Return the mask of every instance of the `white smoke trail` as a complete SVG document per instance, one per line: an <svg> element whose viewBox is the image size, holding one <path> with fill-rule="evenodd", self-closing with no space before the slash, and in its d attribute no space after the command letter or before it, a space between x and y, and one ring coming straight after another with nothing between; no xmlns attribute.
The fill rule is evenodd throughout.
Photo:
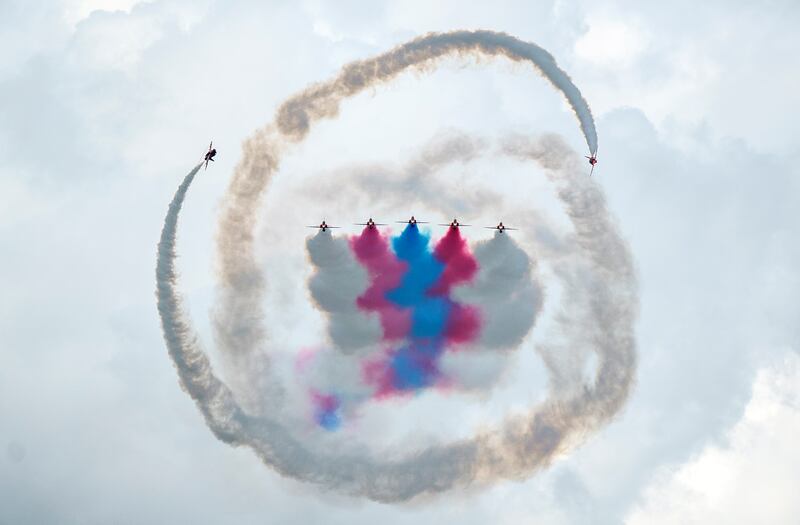
<svg viewBox="0 0 800 525"><path fill-rule="evenodd" d="M533 43L522 41L505 33L481 30L429 34L401 45L386 53L366 60L353 62L345 66L338 77L328 82L316 85L290 98L279 108L276 120L278 127L282 133L296 140L302 139L309 130L312 123L320 119L338 116L339 102L381 82L389 81L410 68L422 68L441 57L453 54L481 54L489 56L503 56L513 61L530 63L565 96L577 117L591 155L597 152L597 135L592 114L587 102L565 71L559 68L554 58L547 51Z"/></svg>
<svg viewBox="0 0 800 525"><path fill-rule="evenodd" d="M524 415L507 419L499 428L489 429L471 438L387 458L363 450L341 452L318 450L301 442L268 408L281 400L277 393L264 405L244 408L236 395L215 376L180 305L174 265L177 220L180 206L196 169L188 175L170 206L159 246L157 271L158 304L168 350L177 368L182 385L194 399L214 434L227 443L249 446L265 463L283 475L319 484L325 488L381 501L401 501L472 484L526 476L575 444L615 415L628 396L635 368L635 342L632 329L637 306L635 281L629 252L609 217L602 192L578 169L579 156L558 139L550 137L541 140L519 139L507 143L506 153L539 163L558 188L558 194L573 224L583 265L574 269L580 278L564 278L571 286L572 304L582 307L574 319L579 325L564 324L566 344L584 345L589 342L599 361L592 381L581 388L560 392ZM264 279L253 255L253 229L260 200L286 143L302 139L317 119L337 115L339 101L377 82L389 80L408 67L419 67L444 54L468 52L507 56L514 60L531 60L567 97L577 114L591 151L597 150L591 115L582 97L548 54L536 46L499 33L480 31L430 35L409 43L379 57L347 66L336 80L316 86L292 98L279 109L276 126L266 128L244 143L244 154L232 180L222 214L218 239L223 299L214 324L221 350L245 362L263 363L252 377L261 381L253 390L268 392L278 383L270 372L264 346L267 335L260 319ZM563 366L546 349L541 352L552 374L563 373Z"/></svg>
<svg viewBox="0 0 800 525"><path fill-rule="evenodd" d="M183 389L192 397L201 409L208 425L219 439L231 443L235 442L235 436L239 431L226 422L228 418L227 414L235 414L238 410L227 387L214 376L208 358L199 345L197 337L182 307L181 297L177 287L177 272L175 268L177 226L179 214L187 192L202 164L201 162L188 173L178 188L168 209L157 250L156 283L157 305L162 324L163 333L168 352L174 363Z"/></svg>

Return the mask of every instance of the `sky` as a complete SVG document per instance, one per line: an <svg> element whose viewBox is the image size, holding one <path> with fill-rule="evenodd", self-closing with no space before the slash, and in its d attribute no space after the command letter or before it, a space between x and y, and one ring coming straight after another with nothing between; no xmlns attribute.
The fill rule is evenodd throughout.
<svg viewBox="0 0 800 525"><path fill-rule="evenodd" d="M89 0L39 3L5 0L0 27L0 411L0 523L218 523L224 520L245 523L546 523L795 523L799 514L800 451L794 443L800 432L800 275L800 204L797 73L800 9L795 2L495 2L491 6L452 1L253 2ZM155 303L155 249L166 209L178 184L214 139L218 162L198 174L180 219L178 248L182 290L202 343L215 360L212 325L217 270L214 252L220 204L245 139L272 119L278 104L308 84L329 78L350 60L367 58L429 31L488 29L507 32L548 49L577 84L595 113L600 160L594 173L634 259L639 285L636 383L627 403L611 423L532 477L400 504L381 504L279 477L245 448L232 448L216 440L181 387L165 348ZM378 175L378 186L414 169L414 158L441 137L461 132L488 141L504 133L558 133L579 153L586 148L569 106L540 77L517 65L450 61L430 74L409 74L346 102L338 119L323 122L284 162L263 204L256 236L262 262L270 276L264 303L279 364L324 337L324 324L307 293L306 223L345 223L429 215L435 223L452 218L357 186L357 174ZM491 399L435 397L386 405L343 436L381 448L407 448L464 433L541 394L548 379L528 345ZM483 155L430 175L422 190L452 193L441 197L465 221L514 224L530 219L518 209L553 210L552 188L514 162ZM460 190L459 180L490 183L480 199Z"/></svg>

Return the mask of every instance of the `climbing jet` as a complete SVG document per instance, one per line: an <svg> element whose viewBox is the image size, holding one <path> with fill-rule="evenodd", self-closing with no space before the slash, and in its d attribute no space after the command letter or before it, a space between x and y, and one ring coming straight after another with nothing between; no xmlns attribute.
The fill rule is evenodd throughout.
<svg viewBox="0 0 800 525"><path fill-rule="evenodd" d="M425 221L419 221L412 215L410 219L406 221L395 221L399 224L408 224L412 226L416 226L418 224L426 224L429 222Z"/></svg>
<svg viewBox="0 0 800 525"><path fill-rule="evenodd" d="M306 226L309 228L315 228L320 230L324 232L331 228L341 228L337 226L331 226L327 225L326 221L324 220L317 226Z"/></svg>
<svg viewBox="0 0 800 525"><path fill-rule="evenodd" d="M368 227L369 229L373 229L377 227L378 226L383 226L388 224L382 223L375 223L372 218L369 218L367 222L365 223L355 223L355 225L359 225Z"/></svg>
<svg viewBox="0 0 800 525"><path fill-rule="evenodd" d="M592 175L594 167L597 163L596 153L590 156L586 156L584 157L588 159L589 164L591 165L590 176Z"/></svg>
<svg viewBox="0 0 800 525"><path fill-rule="evenodd" d="M207 169L208 163L210 161L214 161L214 158L217 152L217 150L213 148L213 141L209 144L209 148L208 151L205 155L204 159L205 163L205 168L203 169Z"/></svg>
<svg viewBox="0 0 800 525"><path fill-rule="evenodd" d="M507 227L504 225L502 221L496 226L492 227L485 227L483 228L496 230L500 233L502 233L506 230L517 230L517 228L513 228Z"/></svg>
<svg viewBox="0 0 800 525"><path fill-rule="evenodd" d="M461 224L455 217L452 222L448 224L438 224L441 226L447 226L451 228L452 228L468 227L472 225L465 224Z"/></svg>

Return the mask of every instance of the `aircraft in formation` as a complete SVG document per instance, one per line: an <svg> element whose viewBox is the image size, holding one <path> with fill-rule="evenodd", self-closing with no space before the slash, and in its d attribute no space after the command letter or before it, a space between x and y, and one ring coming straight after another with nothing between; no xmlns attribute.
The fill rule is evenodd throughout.
<svg viewBox="0 0 800 525"><path fill-rule="evenodd" d="M382 223L375 223L371 217L370 217L366 223L354 223L354 225L358 225L365 226L370 229L374 229L378 226L384 226L388 224Z"/></svg>
<svg viewBox="0 0 800 525"><path fill-rule="evenodd" d="M376 223L371 217L364 223L355 223L353 225L364 226L368 229L374 229L380 226L386 226L386 223ZM503 233L507 230L518 230L518 228L507 227L501 220L496 226L488 226L483 228L499 231L499 233ZM417 224L428 224L428 221L418 221L412 214L411 218L405 221L396 221L397 224L407 224L415 228ZM457 218L454 218L452 222L447 224L441 223L437 225L452 228L468 227L472 225L460 223ZM324 219L318 226L306 226L309 228L315 228L321 230L323 232L333 228L341 228L338 226L329 226Z"/></svg>
<svg viewBox="0 0 800 525"><path fill-rule="evenodd" d="M468 227L472 225L465 224L461 224L457 219L458 218L454 218L452 222L448 224L438 224L441 226L447 226L451 228L452 228Z"/></svg>
<svg viewBox="0 0 800 525"><path fill-rule="evenodd" d="M396 223L401 224L408 224L414 227L418 224L426 224L429 222L425 221L419 221L412 215L410 219L406 221L396 221Z"/></svg>
<svg viewBox="0 0 800 525"><path fill-rule="evenodd" d="M507 227L504 225L502 221L500 221L498 225L493 227L485 227L483 228L496 230L500 233L504 233L507 230L518 230L517 228L513 228Z"/></svg>
<svg viewBox="0 0 800 525"><path fill-rule="evenodd" d="M214 141L210 142L208 150L204 157L205 167L204 169L207 169L208 163L210 161L214 162L214 158L217 152L217 150L213 148L213 142Z"/></svg>
<svg viewBox="0 0 800 525"><path fill-rule="evenodd" d="M324 232L332 228L341 228L338 226L329 226L324 219L322 222L317 226L306 226L309 228L313 228L318 229Z"/></svg>

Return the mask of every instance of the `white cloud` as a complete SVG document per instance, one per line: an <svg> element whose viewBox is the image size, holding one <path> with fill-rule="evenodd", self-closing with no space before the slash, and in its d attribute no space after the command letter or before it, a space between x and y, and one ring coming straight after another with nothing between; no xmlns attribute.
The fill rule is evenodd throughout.
<svg viewBox="0 0 800 525"><path fill-rule="evenodd" d="M800 513L800 499L796 497L800 483L800 449L796 446L800 431L800 357L791 353L781 363L760 371L755 381L752 397L741 420L731 429L725 444L708 446L698 455L685 464L661 472L645 491L643 500L630 514L626 522L630 524L703 523L749 524L754 523L795 523Z"/></svg>
<svg viewBox="0 0 800 525"><path fill-rule="evenodd" d="M580 58L598 65L613 68L625 68L633 64L642 54L645 50L647 45L647 35L634 21L624 21L616 17L612 18L589 19L589 30L575 42L575 53Z"/></svg>
<svg viewBox="0 0 800 525"><path fill-rule="evenodd" d="M75 0L70 2L66 2L64 7L63 14L64 20L73 27L82 20L86 18L92 13L96 11L121 11L130 12L135 5L141 2L141 0Z"/></svg>

